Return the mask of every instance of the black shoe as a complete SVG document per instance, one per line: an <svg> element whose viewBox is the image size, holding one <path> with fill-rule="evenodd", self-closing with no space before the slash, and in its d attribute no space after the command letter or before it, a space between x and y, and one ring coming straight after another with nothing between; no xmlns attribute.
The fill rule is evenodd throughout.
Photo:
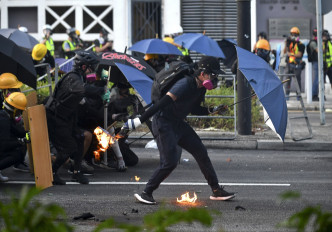
<svg viewBox="0 0 332 232"><path fill-rule="evenodd" d="M151 204L149 205L156 204L156 202L153 197L152 194L149 194L143 191L141 194L142 195L136 194L134 195L137 200L142 203L147 204Z"/></svg>
<svg viewBox="0 0 332 232"><path fill-rule="evenodd" d="M30 173L30 169L29 166L24 162L20 162L22 163L17 164L16 163L13 167L14 170L28 173L29 171Z"/></svg>
<svg viewBox="0 0 332 232"><path fill-rule="evenodd" d="M90 176L94 174L94 168L88 165L87 164L84 160L84 164L82 161L81 168L81 172L83 175ZM70 174L73 174L74 170L74 166L75 165L71 164L68 170L69 175Z"/></svg>
<svg viewBox="0 0 332 232"><path fill-rule="evenodd" d="M221 201L229 200L235 197L235 194L233 193L229 193L222 188L224 187L219 187L218 189L214 190L213 191L213 195L211 196L210 197L211 200L223 200Z"/></svg>
<svg viewBox="0 0 332 232"><path fill-rule="evenodd" d="M88 178L83 175L83 172L82 174L79 170L78 172L75 173L75 171L72 176L72 181L77 182L79 182L81 184L89 184L89 182Z"/></svg>
<svg viewBox="0 0 332 232"><path fill-rule="evenodd" d="M57 174L53 174L53 183L52 181L53 185L66 185L66 181L65 181L58 176Z"/></svg>
<svg viewBox="0 0 332 232"><path fill-rule="evenodd" d="M316 95L315 94L312 98L312 101L319 101L319 97Z"/></svg>

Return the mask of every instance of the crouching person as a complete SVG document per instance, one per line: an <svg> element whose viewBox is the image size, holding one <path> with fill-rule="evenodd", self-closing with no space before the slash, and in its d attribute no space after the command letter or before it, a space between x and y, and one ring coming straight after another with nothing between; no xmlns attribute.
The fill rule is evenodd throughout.
<svg viewBox="0 0 332 232"><path fill-rule="evenodd" d="M81 171L81 165L84 147L85 134L78 126L77 119L78 108L80 104L84 104L85 85L86 75L94 72L99 61L98 57L94 53L85 51L76 53L74 61L74 70L68 73L59 81L55 87L53 95L49 98L46 104L45 103L49 135L51 141L57 151L56 158L52 165L53 173L53 184L58 185L63 185L67 183L64 180L60 178L57 173L60 167L66 162L69 157L72 157L74 161L74 165L72 177L72 181L78 182L82 184L88 184L89 180L85 177Z"/></svg>
<svg viewBox="0 0 332 232"><path fill-rule="evenodd" d="M27 104L27 100L24 94L19 92L13 92L8 95L4 100L2 109L0 111L0 182L4 182L8 181L8 177L2 176L1 171L15 164L22 162L25 156L26 152L26 143L30 141L26 139L26 132L22 124L18 123L15 119L16 117L20 116L25 109Z"/></svg>

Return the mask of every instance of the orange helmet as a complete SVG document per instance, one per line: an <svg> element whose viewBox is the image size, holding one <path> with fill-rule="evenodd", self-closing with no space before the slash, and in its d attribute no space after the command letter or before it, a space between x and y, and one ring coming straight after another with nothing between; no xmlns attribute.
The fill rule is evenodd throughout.
<svg viewBox="0 0 332 232"><path fill-rule="evenodd" d="M20 88L23 84L23 83L19 81L15 75L11 73L4 73L0 75L0 89L5 89Z"/></svg>
<svg viewBox="0 0 332 232"><path fill-rule="evenodd" d="M158 55L156 54L147 54L144 56L144 60L157 59L158 59Z"/></svg>
<svg viewBox="0 0 332 232"><path fill-rule="evenodd" d="M11 110L10 108L12 107L17 109L24 110L25 110L27 103L27 99L25 95L23 93L19 92L14 92L7 96L4 103L4 107L5 107L10 110ZM8 103L11 107L7 107L9 106L7 105Z"/></svg>
<svg viewBox="0 0 332 232"><path fill-rule="evenodd" d="M292 27L290 31L290 33L298 34L299 36L300 32L300 31L298 27Z"/></svg>
<svg viewBox="0 0 332 232"><path fill-rule="evenodd" d="M261 49L270 50L270 46L269 42L265 39L261 39L257 41L256 47L257 49Z"/></svg>

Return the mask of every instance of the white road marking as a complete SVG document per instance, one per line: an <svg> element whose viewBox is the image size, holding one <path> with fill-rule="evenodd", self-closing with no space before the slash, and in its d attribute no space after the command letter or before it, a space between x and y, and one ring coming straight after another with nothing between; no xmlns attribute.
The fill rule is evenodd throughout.
<svg viewBox="0 0 332 232"><path fill-rule="evenodd" d="M220 185L225 186L269 186L284 187L288 187L292 185L288 183L220 183ZM146 182L91 182L88 184L93 185L145 185L148 183ZM206 186L207 184L208 183L193 182L162 182L161 185L172 186L170 185L177 186ZM10 181L3 183L4 184L35 184L35 182L33 181ZM78 184L80 183L74 182L67 182L65 183L69 185Z"/></svg>

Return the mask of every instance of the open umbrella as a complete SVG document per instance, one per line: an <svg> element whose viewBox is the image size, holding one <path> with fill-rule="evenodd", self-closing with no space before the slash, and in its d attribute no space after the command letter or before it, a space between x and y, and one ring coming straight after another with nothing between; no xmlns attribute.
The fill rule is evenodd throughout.
<svg viewBox="0 0 332 232"><path fill-rule="evenodd" d="M223 52L225 56L223 63L227 66L225 67L231 68L233 64L237 58L236 50L234 45L237 45L236 41L232 39L222 39L222 40L217 42Z"/></svg>
<svg viewBox="0 0 332 232"><path fill-rule="evenodd" d="M0 29L0 35L2 35L7 38L11 40L15 43L20 47L27 49L27 50L32 51L33 47L37 44L40 43L35 38L27 33L23 32L18 29L8 28L10 29Z"/></svg>
<svg viewBox="0 0 332 232"><path fill-rule="evenodd" d="M223 52L220 48L216 41L207 36L204 35L199 33L186 33L181 35L174 38L175 43L180 45L189 50L191 50L204 54L208 56L212 56L221 58L225 58L225 56Z"/></svg>
<svg viewBox="0 0 332 232"><path fill-rule="evenodd" d="M265 122L272 130L276 132L280 139L283 141L285 136L287 125L288 114L286 101L283 89L283 85L268 63L258 56L246 50L239 47L236 47L237 54L238 58L238 69L241 71L252 87L264 108L265 112Z"/></svg>
<svg viewBox="0 0 332 232"><path fill-rule="evenodd" d="M153 81L147 76L142 72L135 68L124 64L116 63L115 62L116 65L126 78L131 86L136 90L138 94L142 97L146 104L150 104L151 102L151 90Z"/></svg>
<svg viewBox="0 0 332 232"><path fill-rule="evenodd" d="M32 60L31 56L18 47L15 43L8 39L0 35L0 58L1 62L0 67L0 74L8 72L16 75L19 80L24 83L35 89L36 89L37 80L35 68Z"/></svg>
<svg viewBox="0 0 332 232"><path fill-rule="evenodd" d="M136 42L133 46L129 48L129 50L139 52L146 54L163 54L168 55L166 54L178 55L182 56L182 52L175 46L170 43L164 41L160 39L147 39Z"/></svg>
<svg viewBox="0 0 332 232"><path fill-rule="evenodd" d="M152 79L154 78L156 72L155 71L151 66L146 63L143 59L126 54L122 53L114 52L105 52L100 55L101 58L99 64L98 69L102 68L108 70L108 66L112 66L111 72L110 75L110 81L114 83L116 83L120 82L125 84L128 83L127 79L125 78L123 74L115 64L115 63L122 64L132 67L142 72L146 75Z"/></svg>

